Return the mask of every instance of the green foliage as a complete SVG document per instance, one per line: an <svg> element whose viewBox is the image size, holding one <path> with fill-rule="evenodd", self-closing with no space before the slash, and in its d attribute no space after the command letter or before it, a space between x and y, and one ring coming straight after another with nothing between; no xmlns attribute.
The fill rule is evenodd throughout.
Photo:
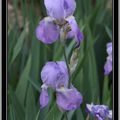
<svg viewBox="0 0 120 120"><path fill-rule="evenodd" d="M47 115L46 114L45 120L61 120L63 113L61 112L60 111L57 107L56 103L55 103Z"/></svg>
<svg viewBox="0 0 120 120"><path fill-rule="evenodd" d="M15 15L15 19L14 23L8 23L8 85L8 120L61 120L64 114L58 108L55 101L50 102L49 106L41 110L39 104L40 87L42 83L40 76L40 72L44 64L48 61L53 60L55 61L64 60L62 47L60 45L59 41L51 45L45 45L36 39L35 35L35 31L36 27L41 19L46 16L46 12L43 0L29 0L29 2L26 0L17 1L19 0L13 0L12 5L14 9L13 12ZM104 104L112 107L112 89L110 81L111 77L104 77L104 64L106 60L106 43L112 40L112 11L106 8L109 0L76 0L77 4L75 15L78 24L82 31L84 35L84 40L81 44L79 52L79 61L76 70L72 76L72 82L75 87L80 91L83 96L83 102L81 106L78 110L66 112L69 120L85 120L87 116L85 111L86 103ZM67 42L67 46L66 51L68 56L66 57L70 58L75 43L72 39L71 41ZM21 16L17 13L18 9L21 13L22 21L19 20L19 16ZM18 23L22 22L22 28ZM52 99L52 92L50 92L50 96Z"/></svg>

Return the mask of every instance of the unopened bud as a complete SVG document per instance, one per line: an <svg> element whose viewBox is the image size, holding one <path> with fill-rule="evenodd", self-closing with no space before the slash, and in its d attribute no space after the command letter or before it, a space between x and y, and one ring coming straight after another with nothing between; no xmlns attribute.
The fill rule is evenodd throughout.
<svg viewBox="0 0 120 120"><path fill-rule="evenodd" d="M79 52L78 54L79 50L80 49L75 49L73 52L73 53L70 59L70 73L72 74L75 70L78 63L78 56Z"/></svg>

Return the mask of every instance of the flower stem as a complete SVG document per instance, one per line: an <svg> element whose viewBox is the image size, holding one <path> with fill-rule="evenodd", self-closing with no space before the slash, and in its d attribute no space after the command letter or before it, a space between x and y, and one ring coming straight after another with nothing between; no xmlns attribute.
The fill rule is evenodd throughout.
<svg viewBox="0 0 120 120"><path fill-rule="evenodd" d="M94 120L98 120L96 116L94 119Z"/></svg>
<svg viewBox="0 0 120 120"><path fill-rule="evenodd" d="M70 88L70 72L69 63L67 57L66 51L65 48L65 44L63 47L64 56L67 67L68 71L69 79L68 88Z"/></svg>
<svg viewBox="0 0 120 120"><path fill-rule="evenodd" d="M38 120L40 112L40 110L39 110L36 117L36 120Z"/></svg>
<svg viewBox="0 0 120 120"><path fill-rule="evenodd" d="M68 120L67 113L68 112L65 112L65 116L66 120Z"/></svg>
<svg viewBox="0 0 120 120"><path fill-rule="evenodd" d="M86 120L89 120L89 113L86 118Z"/></svg>

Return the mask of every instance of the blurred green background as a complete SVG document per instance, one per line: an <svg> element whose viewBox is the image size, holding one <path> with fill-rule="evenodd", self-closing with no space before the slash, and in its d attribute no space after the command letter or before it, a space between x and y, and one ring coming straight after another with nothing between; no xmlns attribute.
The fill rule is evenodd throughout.
<svg viewBox="0 0 120 120"><path fill-rule="evenodd" d="M58 41L50 45L45 45L36 39L35 30L40 20L46 16L47 16L43 0L8 0L8 47L8 54L7 58L8 64L8 77L8 86L7 95L8 101L8 120L61 120L62 114L56 106L55 101L51 100L48 106L42 110L40 110L39 100L41 81L40 72L44 64L48 61L54 60L55 61L64 60L63 53L62 49ZM108 76L104 76L104 66L106 59L107 55L106 50L106 43L112 41L112 0L76 0L77 4L76 10L74 15L80 28L84 35L84 40L81 45L79 52L79 63L76 72L72 75L73 81L73 85L80 91L83 96L83 102L80 108L74 111L68 112L68 116L69 120L85 120L87 115L85 109L86 103L103 104L108 105L111 110L112 108L112 73ZM71 53L74 43L73 39L67 43L67 54L70 58L72 51ZM49 88L49 93L52 100L53 91Z"/></svg>

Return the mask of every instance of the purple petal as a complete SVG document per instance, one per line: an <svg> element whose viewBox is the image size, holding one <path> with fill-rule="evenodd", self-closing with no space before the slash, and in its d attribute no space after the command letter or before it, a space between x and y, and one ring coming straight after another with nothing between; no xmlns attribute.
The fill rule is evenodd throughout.
<svg viewBox="0 0 120 120"><path fill-rule="evenodd" d="M95 105L92 107L92 112L93 110L94 114L98 115L97 114L102 118L106 118L108 116L109 112L109 110L107 106L103 105Z"/></svg>
<svg viewBox="0 0 120 120"><path fill-rule="evenodd" d="M55 1L51 0L44 0L44 3L46 7L48 15L56 19L60 20L64 18L64 5L63 7L64 0L53 0Z"/></svg>
<svg viewBox="0 0 120 120"><path fill-rule="evenodd" d="M109 113L108 118L111 120L112 120L112 110L109 110Z"/></svg>
<svg viewBox="0 0 120 120"><path fill-rule="evenodd" d="M75 20L74 16L71 16L66 19L70 25L71 26L71 30L68 34L69 37L73 37L73 34L77 43L76 46L77 47L79 47L81 42L84 38L83 34L80 30L78 25L77 24L76 20Z"/></svg>
<svg viewBox="0 0 120 120"><path fill-rule="evenodd" d="M107 45L107 51L108 55L112 55L112 42L108 42L110 43L107 43L106 47Z"/></svg>
<svg viewBox="0 0 120 120"><path fill-rule="evenodd" d="M88 104L86 105L87 109L89 112L90 113L94 116L95 116L99 119L97 120L105 120L103 119L108 118L109 113L109 109L108 106L102 105L93 105L93 102L92 104Z"/></svg>
<svg viewBox="0 0 120 120"><path fill-rule="evenodd" d="M44 84L48 85L48 86L53 88L54 89L59 88L63 86L67 86L68 84L68 72L66 64L64 61L60 61L58 62L50 62L46 63L46 64L43 68L41 72L41 78Z"/></svg>
<svg viewBox="0 0 120 120"><path fill-rule="evenodd" d="M74 12L76 7L76 3L75 0L53 0L55 1L51 0L44 0L44 3L46 7L48 15L54 18L54 19L61 20L62 20L71 15L73 15Z"/></svg>
<svg viewBox="0 0 120 120"><path fill-rule="evenodd" d="M81 103L82 103L82 97L80 93L74 88L66 89L68 88L60 88L62 89L57 89L57 105L61 108L65 110L73 110L79 108Z"/></svg>
<svg viewBox="0 0 120 120"><path fill-rule="evenodd" d="M41 20L37 28L36 29L36 35L37 39L41 41L46 44L50 44L54 42L58 39L60 31L59 26L58 26L54 24L52 19L50 17L46 17L42 20Z"/></svg>
<svg viewBox="0 0 120 120"><path fill-rule="evenodd" d="M102 118L98 115L95 116L99 119L97 120L105 120Z"/></svg>
<svg viewBox="0 0 120 120"><path fill-rule="evenodd" d="M107 51L108 55L107 60L104 66L104 74L107 75L112 71L112 42L108 42L110 43L107 43L106 48L107 46Z"/></svg>
<svg viewBox="0 0 120 120"><path fill-rule="evenodd" d="M105 64L104 67L104 74L107 75L112 71L112 61L108 59Z"/></svg>
<svg viewBox="0 0 120 120"><path fill-rule="evenodd" d="M41 108L45 107L48 103L49 102L49 98L48 94L47 89L42 89L40 96L40 100L39 98L40 102L40 104Z"/></svg>
<svg viewBox="0 0 120 120"><path fill-rule="evenodd" d="M73 31L69 31L67 35L67 39L68 37L70 39L75 37L75 35Z"/></svg>
<svg viewBox="0 0 120 120"><path fill-rule="evenodd" d="M86 107L88 112L92 112L93 103L91 104L86 104Z"/></svg>
<svg viewBox="0 0 120 120"><path fill-rule="evenodd" d="M73 15L74 12L76 7L76 3L75 0L64 0L64 6L65 14L65 18L69 16Z"/></svg>

